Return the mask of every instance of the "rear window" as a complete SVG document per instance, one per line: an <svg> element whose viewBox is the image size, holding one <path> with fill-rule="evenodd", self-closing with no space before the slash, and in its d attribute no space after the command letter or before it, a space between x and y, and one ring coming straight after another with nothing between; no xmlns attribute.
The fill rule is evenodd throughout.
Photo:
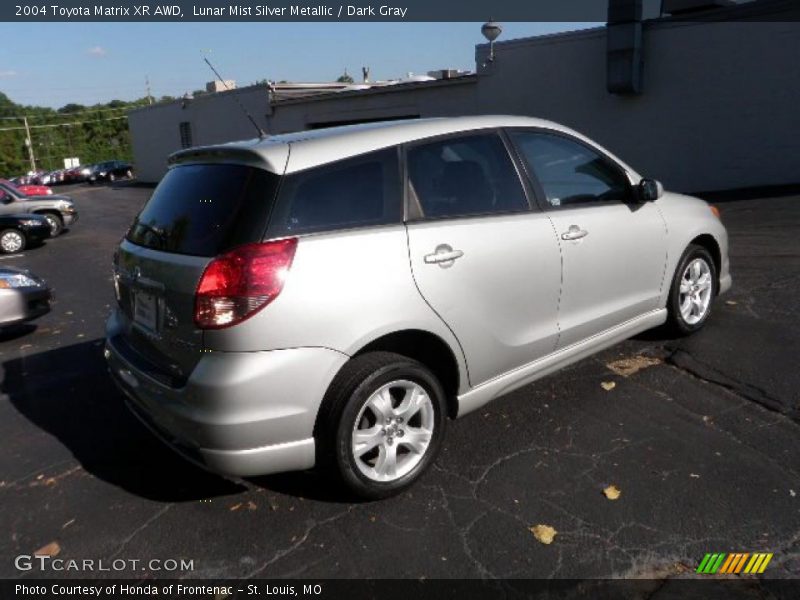
<svg viewBox="0 0 800 600"><path fill-rule="evenodd" d="M240 165L211 164L207 165L188 165L175 167L167 173L135 220L127 236L129 241L144 247L176 253L203 256L214 256L240 244L258 241L262 238L277 189L279 177L260 169Z"/></svg>
<svg viewBox="0 0 800 600"><path fill-rule="evenodd" d="M363 155L284 176L276 211L271 221L269 235L276 236L396 223L402 221L402 198L398 164L398 153L396 147Z"/></svg>

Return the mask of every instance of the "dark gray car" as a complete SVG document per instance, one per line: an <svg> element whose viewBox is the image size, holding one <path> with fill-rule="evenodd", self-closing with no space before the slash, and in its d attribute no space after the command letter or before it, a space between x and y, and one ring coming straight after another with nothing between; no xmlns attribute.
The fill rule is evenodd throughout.
<svg viewBox="0 0 800 600"><path fill-rule="evenodd" d="M50 227L50 237L55 237L78 220L78 213L73 201L70 197L62 195L26 196L12 186L0 182L0 214L38 214L46 218Z"/></svg>

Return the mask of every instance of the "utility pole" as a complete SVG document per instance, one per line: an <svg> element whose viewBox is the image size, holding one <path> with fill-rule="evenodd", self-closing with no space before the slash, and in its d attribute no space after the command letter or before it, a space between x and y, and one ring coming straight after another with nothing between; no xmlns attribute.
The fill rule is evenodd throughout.
<svg viewBox="0 0 800 600"><path fill-rule="evenodd" d="M36 172L36 164L35 160L32 140L30 131L27 119L27 117L23 117L24 124L26 135L26 145L28 149L30 163L32 171Z"/></svg>
<svg viewBox="0 0 800 600"><path fill-rule="evenodd" d="M152 105L153 103L153 99L151 95L151 92L149 79L149 75L146 75L146 95L148 100L148 104Z"/></svg>

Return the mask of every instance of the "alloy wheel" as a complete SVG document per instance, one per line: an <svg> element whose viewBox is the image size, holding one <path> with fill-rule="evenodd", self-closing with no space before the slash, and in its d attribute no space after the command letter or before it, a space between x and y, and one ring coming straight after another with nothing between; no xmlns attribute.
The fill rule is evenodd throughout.
<svg viewBox="0 0 800 600"><path fill-rule="evenodd" d="M401 478L417 466L426 454L432 440L435 421L434 404L425 389L417 383L406 380L397 380L383 385L370 396L361 409L352 432L351 448L356 465L361 474L373 481L390 482Z"/></svg>
<svg viewBox="0 0 800 600"><path fill-rule="evenodd" d="M713 285L711 269L708 263L703 258L695 258L686 267L681 278L679 292L679 305L681 316L687 324L694 325L700 322L707 314L713 293Z"/></svg>

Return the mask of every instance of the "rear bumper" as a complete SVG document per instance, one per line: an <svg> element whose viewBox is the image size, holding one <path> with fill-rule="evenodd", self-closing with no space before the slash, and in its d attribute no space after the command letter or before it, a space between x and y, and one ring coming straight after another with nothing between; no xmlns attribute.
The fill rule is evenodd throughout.
<svg viewBox="0 0 800 600"><path fill-rule="evenodd" d="M320 348L303 348L257 352L216 352L204 354L183 387L172 388L149 377L115 347L115 336L110 330L105 353L113 379L126 396L131 410L164 441L187 458L210 470L233 476L253 476L314 467L315 453L313 430L319 406L330 382L349 357L336 351Z"/></svg>

